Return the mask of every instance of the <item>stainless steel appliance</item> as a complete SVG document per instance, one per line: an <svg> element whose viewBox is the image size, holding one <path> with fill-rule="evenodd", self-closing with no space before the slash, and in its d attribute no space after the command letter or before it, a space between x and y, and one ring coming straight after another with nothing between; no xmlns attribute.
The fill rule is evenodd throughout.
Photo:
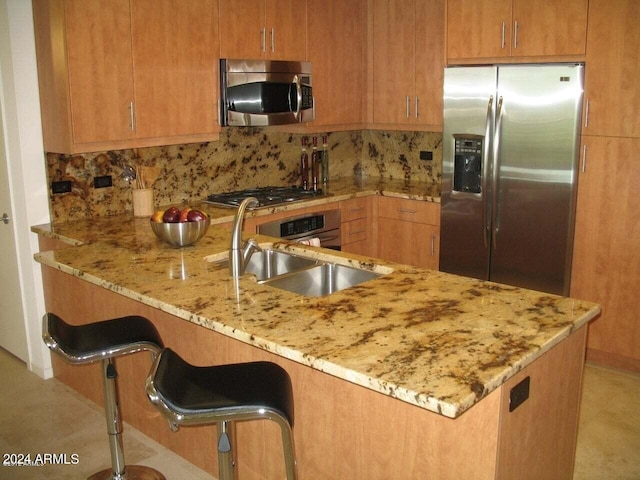
<svg viewBox="0 0 640 480"><path fill-rule="evenodd" d="M220 59L221 93L221 126L262 126L291 124L312 121L315 117L312 83L312 68L309 62L257 60Z"/></svg>
<svg viewBox="0 0 640 480"><path fill-rule="evenodd" d="M306 241L317 238L321 247L337 250L341 250L341 221L340 210L336 209L334 210L321 211L268 222L257 226L257 233L269 236L286 239L299 242Z"/></svg>
<svg viewBox="0 0 640 480"><path fill-rule="evenodd" d="M450 67L445 69L440 269L444 271L559 294L568 294L573 240L580 121L583 90L583 66L578 64L549 64L470 67Z"/></svg>
<svg viewBox="0 0 640 480"><path fill-rule="evenodd" d="M245 198L254 197L258 200L258 208L267 206L271 206L327 196L322 190L306 190L295 187L261 187L236 191L210 194L204 202L225 207L234 208L238 207Z"/></svg>

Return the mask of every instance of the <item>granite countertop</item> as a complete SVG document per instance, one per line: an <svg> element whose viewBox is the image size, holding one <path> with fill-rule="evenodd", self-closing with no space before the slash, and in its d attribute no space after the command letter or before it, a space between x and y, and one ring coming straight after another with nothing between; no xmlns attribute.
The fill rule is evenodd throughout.
<svg viewBox="0 0 640 480"><path fill-rule="evenodd" d="M596 316L601 309L596 304L359 256L254 236L262 245L380 272L379 278L325 297L305 297L257 283L250 274L234 282L222 261L226 258L230 232L219 224L232 218L230 213L219 213L205 237L196 245L176 250L156 240L146 219L135 219L130 216L98 218L90 227L86 221L67 225L32 227L34 232L72 243L75 247L36 254L37 261L238 340L419 407L453 418L457 417L534 360ZM375 193L432 201L437 199L416 191L381 190L372 185L345 186L341 192L336 185L334 200Z"/></svg>

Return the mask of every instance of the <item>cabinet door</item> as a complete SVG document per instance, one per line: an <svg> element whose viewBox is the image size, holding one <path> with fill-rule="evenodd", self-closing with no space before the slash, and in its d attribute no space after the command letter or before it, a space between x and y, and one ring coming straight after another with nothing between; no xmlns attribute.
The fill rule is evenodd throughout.
<svg viewBox="0 0 640 480"><path fill-rule="evenodd" d="M220 18L220 58L253 59L263 58L266 45L265 16L265 0L220 0L219 12Z"/></svg>
<svg viewBox="0 0 640 480"><path fill-rule="evenodd" d="M640 137L640 81L640 21L640 3L636 0L621 0L613 2L605 0L590 0L589 5L589 24L587 40L585 95L588 107L586 122L582 134L629 137Z"/></svg>
<svg viewBox="0 0 640 480"><path fill-rule="evenodd" d="M362 0L307 0L308 15L307 24L308 52L307 58L313 65L313 87L316 118L312 125L337 125L362 124L364 111L364 95L353 85L366 86L365 75L366 47L366 3Z"/></svg>
<svg viewBox="0 0 640 480"><path fill-rule="evenodd" d="M447 0L447 59L452 60L466 58L505 57L511 54L510 46L512 11L512 0Z"/></svg>
<svg viewBox="0 0 640 480"><path fill-rule="evenodd" d="M133 80L129 0L66 0L65 5L65 16L69 85L74 143L86 143L133 138L130 107L133 100Z"/></svg>
<svg viewBox="0 0 640 480"><path fill-rule="evenodd" d="M135 85L135 115L136 137L143 138L212 133L219 130L217 123L217 70L218 66L217 37L217 0L132 0L131 8Z"/></svg>
<svg viewBox="0 0 640 480"><path fill-rule="evenodd" d="M577 55L584 55L586 47L587 9L587 0L514 0L513 7L513 15L512 56Z"/></svg>
<svg viewBox="0 0 640 480"><path fill-rule="evenodd" d="M589 325L588 348L603 352L616 359L631 359L630 364L640 365L640 322L638 318L637 296L640 289L640 210L637 206L637 187L640 183L640 170L637 166L637 153L640 148L640 138L583 137L587 155L585 171L581 172L579 178L572 274L571 296L600 303L602 307L602 315ZM624 367L624 362L618 367Z"/></svg>
<svg viewBox="0 0 640 480"><path fill-rule="evenodd" d="M414 14L413 1L409 2L405 0L373 0L373 50L374 54L373 63L373 122L378 123L390 123L399 124L412 122L414 98L414 64L415 54Z"/></svg>
<svg viewBox="0 0 640 480"><path fill-rule="evenodd" d="M271 59L280 60L290 60L301 61L306 60L306 25L307 19L306 0L267 0L266 15L266 56Z"/></svg>
<svg viewBox="0 0 640 480"><path fill-rule="evenodd" d="M399 263L433 269L438 269L439 257L439 227L432 225L423 224L388 218L379 217L378 222L378 256L382 259Z"/></svg>
<svg viewBox="0 0 640 480"><path fill-rule="evenodd" d="M443 101L444 36L444 14L445 0L416 0L415 7L415 16L416 20L415 29L415 98L414 105L416 109L414 116L415 123L442 127Z"/></svg>

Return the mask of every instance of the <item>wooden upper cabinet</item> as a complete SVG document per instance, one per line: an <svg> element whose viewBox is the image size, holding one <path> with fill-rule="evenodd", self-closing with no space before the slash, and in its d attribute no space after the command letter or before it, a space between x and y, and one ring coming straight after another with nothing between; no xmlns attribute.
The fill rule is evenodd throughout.
<svg viewBox="0 0 640 480"><path fill-rule="evenodd" d="M446 27L447 39L447 59L501 57L510 55L510 42L512 10L512 0L447 0L447 23Z"/></svg>
<svg viewBox="0 0 640 480"><path fill-rule="evenodd" d="M131 122L131 112L133 97L133 70L130 31L129 0L116 0L107 2L100 0L78 0L65 2L65 21L68 46L68 69L73 125L73 138L76 143L83 143L132 138L134 134Z"/></svg>
<svg viewBox="0 0 640 480"><path fill-rule="evenodd" d="M366 11L366 2L362 0L308 0L307 5L308 12L307 23L308 51L307 59L312 63L313 75L313 91L315 103L315 120L311 126L338 125L360 125L364 123L364 107L365 95L353 85L366 86L365 75L367 18Z"/></svg>
<svg viewBox="0 0 640 480"><path fill-rule="evenodd" d="M447 57L449 61L460 59L549 56L567 56L584 55L586 46L587 8L588 0L447 0Z"/></svg>
<svg viewBox="0 0 640 480"><path fill-rule="evenodd" d="M586 74L585 85L585 121L582 132L586 135L596 135L630 137L640 137L640 80L640 22L640 3L636 0L618 0L614 2L603 0L589 0L589 22L587 38Z"/></svg>
<svg viewBox="0 0 640 480"><path fill-rule="evenodd" d="M47 152L75 153L215 140L220 129L217 123L217 0L157 0L33 0L44 144Z"/></svg>
<svg viewBox="0 0 640 480"><path fill-rule="evenodd" d="M514 22L514 30L512 38L512 56L519 56L584 55L586 50L587 7L587 0L514 0L513 18Z"/></svg>
<svg viewBox="0 0 640 480"><path fill-rule="evenodd" d="M220 0L220 58L255 59L264 58L278 60L306 60L306 27L307 11L306 0Z"/></svg>
<svg viewBox="0 0 640 480"><path fill-rule="evenodd" d="M135 124L136 136L142 138L175 136L212 133L219 130L217 123L218 82L217 19L217 0L132 0L131 7L135 92Z"/></svg>
<svg viewBox="0 0 640 480"><path fill-rule="evenodd" d="M38 62L38 70L41 96L44 143L49 151L66 151L68 144L130 139L134 135L131 124L131 103L133 99L133 73L130 33L129 0L102 1L98 0L53 1L45 0L33 0Z"/></svg>
<svg viewBox="0 0 640 480"><path fill-rule="evenodd" d="M441 125L443 48L444 0L417 0L408 2L404 0L373 0L372 22L373 54L373 122L377 124L414 125Z"/></svg>

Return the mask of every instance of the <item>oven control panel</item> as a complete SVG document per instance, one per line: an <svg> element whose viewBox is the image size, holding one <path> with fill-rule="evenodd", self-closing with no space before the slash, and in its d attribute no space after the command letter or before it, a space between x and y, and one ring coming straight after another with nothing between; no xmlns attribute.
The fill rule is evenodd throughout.
<svg viewBox="0 0 640 480"><path fill-rule="evenodd" d="M325 224L323 215L316 215L308 217L285 221L280 224L280 237L284 238L292 236L296 236L324 228Z"/></svg>

